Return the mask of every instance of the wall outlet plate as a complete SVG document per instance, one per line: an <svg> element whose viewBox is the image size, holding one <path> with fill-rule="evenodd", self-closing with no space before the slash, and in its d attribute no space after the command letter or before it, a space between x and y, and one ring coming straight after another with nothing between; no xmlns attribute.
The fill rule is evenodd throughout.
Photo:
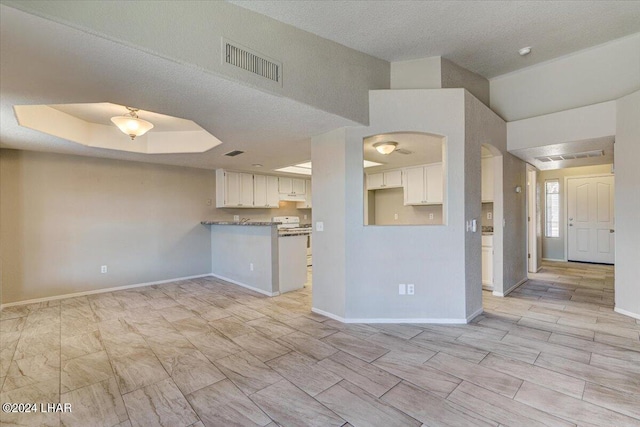
<svg viewBox="0 0 640 427"><path fill-rule="evenodd" d="M235 222L239 222L240 220L240 219L239 215L235 215L234 214L233 219Z"/></svg>
<svg viewBox="0 0 640 427"><path fill-rule="evenodd" d="M492 212L487 212L487 219L490 220L493 218Z"/></svg>
<svg viewBox="0 0 640 427"><path fill-rule="evenodd" d="M101 268L100 272L103 274L106 274L108 272L108 268L107 265L102 265Z"/></svg>
<svg viewBox="0 0 640 427"><path fill-rule="evenodd" d="M407 294L410 295L414 295L415 291L415 287L414 284L407 284Z"/></svg>
<svg viewBox="0 0 640 427"><path fill-rule="evenodd" d="M428 219L429 218L431 220L435 219L434 218L434 214L433 213L429 213Z"/></svg>

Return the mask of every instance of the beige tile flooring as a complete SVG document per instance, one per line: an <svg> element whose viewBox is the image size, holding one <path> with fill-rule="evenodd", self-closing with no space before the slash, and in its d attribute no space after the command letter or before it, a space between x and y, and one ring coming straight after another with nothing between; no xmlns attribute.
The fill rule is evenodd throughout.
<svg viewBox="0 0 640 427"><path fill-rule="evenodd" d="M2 402L62 402L72 404L72 413L0 414L2 425L93 426L343 426L411 426L430 425L465 426L555 426L584 425L621 426L640 425L640 322L613 312L613 272L611 267L561 263L545 264L541 273L504 299L485 292L485 313L468 325L346 325L310 312L310 288L271 299L207 278L4 309L1 314L0 385Z"/></svg>

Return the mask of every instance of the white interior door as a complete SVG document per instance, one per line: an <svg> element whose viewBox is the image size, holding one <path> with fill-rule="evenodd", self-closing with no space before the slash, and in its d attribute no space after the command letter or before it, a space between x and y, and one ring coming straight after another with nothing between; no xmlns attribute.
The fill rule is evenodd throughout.
<svg viewBox="0 0 640 427"><path fill-rule="evenodd" d="M601 177L573 178L568 179L567 191L568 257L569 261L578 261L614 264L614 176L599 176Z"/></svg>

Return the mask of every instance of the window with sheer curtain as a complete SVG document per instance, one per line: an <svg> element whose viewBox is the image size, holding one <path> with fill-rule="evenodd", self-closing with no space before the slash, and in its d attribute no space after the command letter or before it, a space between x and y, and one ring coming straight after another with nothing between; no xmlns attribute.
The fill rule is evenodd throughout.
<svg viewBox="0 0 640 427"><path fill-rule="evenodd" d="M559 181L557 180L549 180L545 181L545 237L559 237L560 223L560 210L559 187Z"/></svg>

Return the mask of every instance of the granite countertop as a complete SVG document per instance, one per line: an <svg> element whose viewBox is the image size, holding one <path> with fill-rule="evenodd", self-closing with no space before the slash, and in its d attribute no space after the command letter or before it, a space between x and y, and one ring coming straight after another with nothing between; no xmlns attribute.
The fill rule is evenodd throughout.
<svg viewBox="0 0 640 427"><path fill-rule="evenodd" d="M219 225L254 226L273 226L281 224L280 222L273 222L269 221L261 222L249 221L245 222L233 221L202 221L201 224L204 225Z"/></svg>

